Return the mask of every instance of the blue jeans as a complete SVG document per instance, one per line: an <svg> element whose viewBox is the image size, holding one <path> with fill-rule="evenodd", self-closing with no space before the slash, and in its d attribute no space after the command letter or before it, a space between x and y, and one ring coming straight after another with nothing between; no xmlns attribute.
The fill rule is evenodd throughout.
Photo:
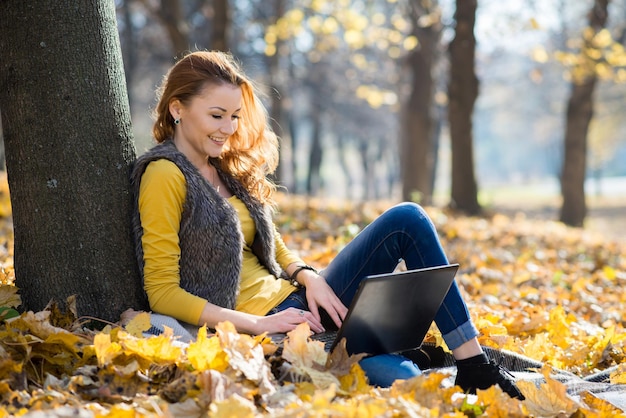
<svg viewBox="0 0 626 418"><path fill-rule="evenodd" d="M394 270L400 260L404 260L408 269L414 269L449 264L432 221L419 205L411 203L403 203L390 208L358 234L334 259L325 270L321 273L345 306L349 306L362 279L370 275L386 273ZM454 281L436 315L435 322L449 348L454 349L477 336L478 332L471 321L467 307L460 294L457 284ZM360 364L366 373L371 384L379 386L388 386L396 379L406 379L420 374L419 368L405 357L397 354L387 354L364 358ZM291 295L272 311L278 311L291 307L308 309L303 290Z"/></svg>

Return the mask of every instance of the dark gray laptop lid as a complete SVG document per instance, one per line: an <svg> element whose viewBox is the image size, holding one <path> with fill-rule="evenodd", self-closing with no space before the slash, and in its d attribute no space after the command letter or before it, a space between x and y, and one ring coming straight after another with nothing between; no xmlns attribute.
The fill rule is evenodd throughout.
<svg viewBox="0 0 626 418"><path fill-rule="evenodd" d="M346 346L349 354L359 353L378 354L400 352L419 347L422 343L439 308L453 281L459 267L458 263L444 266L369 276L363 280L353 300L346 317L339 331L331 349L343 338L346 338Z"/></svg>

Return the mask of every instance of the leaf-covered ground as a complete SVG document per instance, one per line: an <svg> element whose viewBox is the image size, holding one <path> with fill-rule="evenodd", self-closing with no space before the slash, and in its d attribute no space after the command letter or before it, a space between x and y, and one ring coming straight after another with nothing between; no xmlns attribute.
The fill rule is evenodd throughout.
<svg viewBox="0 0 626 418"><path fill-rule="evenodd" d="M328 416L370 417L473 416L552 416L605 417L618 415L622 412L589 393L578 400L569 399L562 384L550 378L550 367L583 376L621 364L625 358L626 244L603 240L587 232L567 228L557 223L496 215L489 218L468 218L441 209L429 208L451 261L459 262L462 267L457 277L481 334L481 344L516 352L545 363L546 383L539 387L523 381L520 385L528 400L521 402L510 398L495 387L472 397L463 396L442 373L433 373L407 381L398 381L390 390L370 387L356 361L341 349L328 356L320 344L307 341L308 329L303 325L291 333L280 357L269 339L238 334L229 323L222 323L213 335L201 332L197 341L187 347L167 335L145 338L141 335L150 320L147 313L127 312L117 325L98 331L86 330L70 299L66 312L53 305L39 313L28 312L4 321L0 327L0 416L189 417L244 417L267 416L291 417ZM307 262L322 268L366 224L388 207L389 203L360 205L291 197L282 198L277 219L289 247L297 248ZM0 277L5 285L13 282L11 215L6 187L0 190ZM0 294L0 315L11 316L20 299L15 287L4 285ZM626 368L617 367L611 378L614 383L626 382ZM429 339L439 341L435 327Z"/></svg>

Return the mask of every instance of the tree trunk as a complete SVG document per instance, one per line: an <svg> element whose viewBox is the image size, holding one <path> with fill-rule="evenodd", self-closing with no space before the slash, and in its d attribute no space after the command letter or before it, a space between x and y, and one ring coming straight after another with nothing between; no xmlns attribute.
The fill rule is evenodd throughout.
<svg viewBox="0 0 626 418"><path fill-rule="evenodd" d="M477 0L456 0L455 18L456 22L455 36L450 45L449 113L448 114L451 140L452 160L451 206L469 214L479 214L481 209L477 199L477 187L474 170L473 151L472 118L474 104L478 95L478 80L475 73L475 48L476 42L474 34L475 15L477 6Z"/></svg>
<svg viewBox="0 0 626 418"><path fill-rule="evenodd" d="M571 92L567 108L567 116L564 144L564 158L561 179L562 206L560 213L560 221L568 225L578 227L583 226L587 211L584 186L586 174L587 138L589 127L593 114L593 95L597 81L593 58L585 55L584 59L587 70L581 79L574 79L571 88ZM595 33L605 27L608 16L608 0L595 0L589 15L589 25ZM590 36L585 41L585 46L580 53L584 54L593 47Z"/></svg>
<svg viewBox="0 0 626 418"><path fill-rule="evenodd" d="M142 4L153 16L161 21L168 35L170 41L173 54L173 58L180 58L190 49L189 34L189 27L186 22L183 7L179 0L160 0L160 7L154 7L149 0L141 0Z"/></svg>
<svg viewBox="0 0 626 418"><path fill-rule="evenodd" d="M214 15L212 21L211 49L223 51L228 51L228 33L231 20L229 11L228 0L213 0Z"/></svg>
<svg viewBox="0 0 626 418"><path fill-rule="evenodd" d="M48 2L14 0L0 2L0 98L14 226L16 284L19 288L25 310L41 311L51 299L63 302L71 295L76 295L79 314L117 321L121 312L130 307L145 309L145 297L138 274L130 226L131 202L129 171L135 156L125 81L113 1L63 0Z"/></svg>
<svg viewBox="0 0 626 418"><path fill-rule="evenodd" d="M429 11L424 11L420 1L413 0L414 5L412 16L414 35L420 40L417 48L409 54L408 61L412 79L409 97L402 113L401 158L402 194L403 200L410 200L419 201L424 204L431 204L433 192L433 169L436 156L433 152L433 118L432 111L434 86L432 73L440 32L438 25L430 25L423 28L418 22L418 18Z"/></svg>
<svg viewBox="0 0 626 418"><path fill-rule="evenodd" d="M293 192L295 187L294 175L292 171L290 162L293 158L293 149L289 129L283 129L284 124L286 119L285 114L285 102L290 102L291 98L287 97L284 101L280 89L281 86L286 86L285 77L281 77L283 71L280 66L282 45L285 43L279 39L276 42L276 50L274 54L268 57L268 73L271 96L270 119L272 128L276 134L280 136L280 160L274 176L276 183L284 187ZM275 0L272 25L285 14L285 0Z"/></svg>
<svg viewBox="0 0 626 418"><path fill-rule="evenodd" d="M321 111L316 105L311 116L312 129L311 144L309 155L309 167L306 186L307 195L312 196L316 196L322 185L321 172L321 168L323 149L321 143L322 130Z"/></svg>
<svg viewBox="0 0 626 418"><path fill-rule="evenodd" d="M137 38L132 17L130 0L124 0L121 5L122 11L122 16L124 24L124 32L121 40L125 46L122 51L123 55L124 71L126 77L125 80L128 87L128 99L130 108L134 108L134 97L131 86L134 86L134 75L137 64L137 56L138 52L137 47Z"/></svg>
<svg viewBox="0 0 626 418"><path fill-rule="evenodd" d="M336 141L337 151L339 163L341 170L344 174L346 178L346 198L349 200L357 200L358 197L354 191L355 189L355 181L352 176L350 172L350 163L348 157L348 153L346 150L346 141L347 143L346 135L339 134ZM361 198L365 198L362 195Z"/></svg>

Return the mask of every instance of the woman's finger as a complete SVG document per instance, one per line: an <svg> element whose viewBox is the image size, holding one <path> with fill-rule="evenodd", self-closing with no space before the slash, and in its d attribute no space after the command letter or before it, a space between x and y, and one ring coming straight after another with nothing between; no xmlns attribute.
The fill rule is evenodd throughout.
<svg viewBox="0 0 626 418"><path fill-rule="evenodd" d="M296 312L297 316L295 320L297 324L304 322L307 322L313 332L317 333L325 331L320 321L314 316L312 312L304 310L299 310L294 308Z"/></svg>

